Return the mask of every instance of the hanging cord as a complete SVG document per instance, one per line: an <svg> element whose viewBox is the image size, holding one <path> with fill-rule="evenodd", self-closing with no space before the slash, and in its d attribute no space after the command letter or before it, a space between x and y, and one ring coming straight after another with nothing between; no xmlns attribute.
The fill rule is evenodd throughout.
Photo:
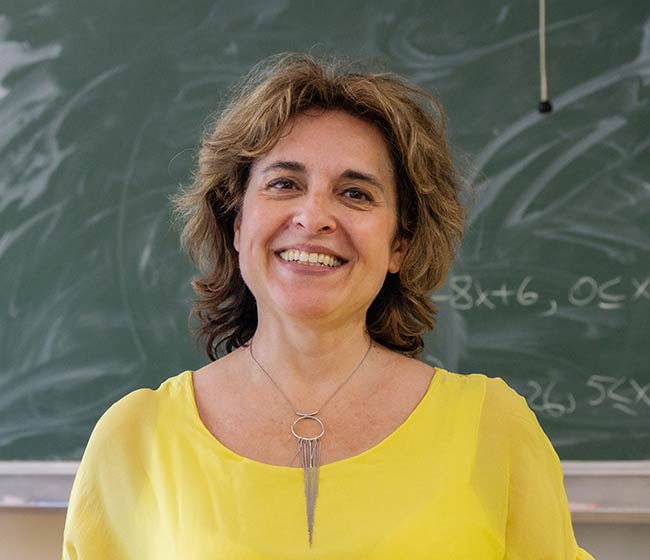
<svg viewBox="0 0 650 560"><path fill-rule="evenodd" d="M548 98L546 67L546 55L545 32L545 0L539 0L539 33L540 55L540 101L538 107L539 112L544 113L548 113L552 111L552 105Z"/></svg>

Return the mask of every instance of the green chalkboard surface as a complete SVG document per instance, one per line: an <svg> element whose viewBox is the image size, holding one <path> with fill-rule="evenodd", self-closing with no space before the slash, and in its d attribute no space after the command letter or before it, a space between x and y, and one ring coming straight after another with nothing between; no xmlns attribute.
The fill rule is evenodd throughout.
<svg viewBox="0 0 650 560"><path fill-rule="evenodd" d="M169 196L190 179L200 133L232 84L258 60L285 50L310 50L376 60L433 91L448 109L451 140L479 192L457 265L444 288L432 296L441 307L437 329L427 336L423 359L451 370L501 376L526 397L564 459L650 459L650 5L645 1L578 0L546 3L549 90L554 112L538 114L538 6L535 0L321 1L2 0L0 7L0 460L71 460L80 458L94 423L112 402L139 386L157 387L163 379L207 362L187 331L193 268L182 253L170 220Z"/></svg>

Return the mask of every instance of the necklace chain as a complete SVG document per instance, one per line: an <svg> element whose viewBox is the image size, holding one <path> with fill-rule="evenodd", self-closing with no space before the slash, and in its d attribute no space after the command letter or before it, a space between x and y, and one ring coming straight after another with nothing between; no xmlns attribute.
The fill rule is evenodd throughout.
<svg viewBox="0 0 650 560"><path fill-rule="evenodd" d="M250 340L249 351L251 357L258 367L262 370L281 393L295 414L299 416L313 416L318 414L325 406L348 382L361 366L364 362L372 346L372 339L370 339L370 343L361 360L350 374L345 380L316 411L309 413L299 413L286 394L273 378L260 363L256 358L253 352L253 339Z"/></svg>

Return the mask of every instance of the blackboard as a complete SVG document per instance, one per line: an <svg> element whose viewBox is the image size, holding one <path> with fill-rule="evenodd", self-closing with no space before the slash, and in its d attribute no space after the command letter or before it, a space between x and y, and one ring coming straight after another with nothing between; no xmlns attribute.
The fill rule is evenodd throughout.
<svg viewBox="0 0 650 560"><path fill-rule="evenodd" d="M207 361L189 335L187 321L194 270L180 250L167 198L189 180L201 131L233 83L259 59L284 50L309 50L372 59L430 89L448 110L450 135L459 159L479 191L465 241L449 282L434 298L441 307L437 329L427 336L423 359L455 371L501 376L529 400L563 459L650 459L650 7L646 1L579 0L547 3L548 86L555 111L538 114L538 5L534 0L511 3L482 0L317 2L313 1L2 0L0 14L0 460L72 460L80 458L94 423L110 404L136 387L157 387L163 379Z"/></svg>

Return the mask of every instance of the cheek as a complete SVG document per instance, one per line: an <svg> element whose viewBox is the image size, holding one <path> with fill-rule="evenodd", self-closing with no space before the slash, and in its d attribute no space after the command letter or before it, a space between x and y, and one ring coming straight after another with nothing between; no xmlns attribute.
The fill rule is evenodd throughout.
<svg viewBox="0 0 650 560"><path fill-rule="evenodd" d="M357 234L359 239L364 239L372 248L375 258L381 255L388 260L392 254L395 246L396 220L391 216L379 220L361 229L357 229Z"/></svg>

